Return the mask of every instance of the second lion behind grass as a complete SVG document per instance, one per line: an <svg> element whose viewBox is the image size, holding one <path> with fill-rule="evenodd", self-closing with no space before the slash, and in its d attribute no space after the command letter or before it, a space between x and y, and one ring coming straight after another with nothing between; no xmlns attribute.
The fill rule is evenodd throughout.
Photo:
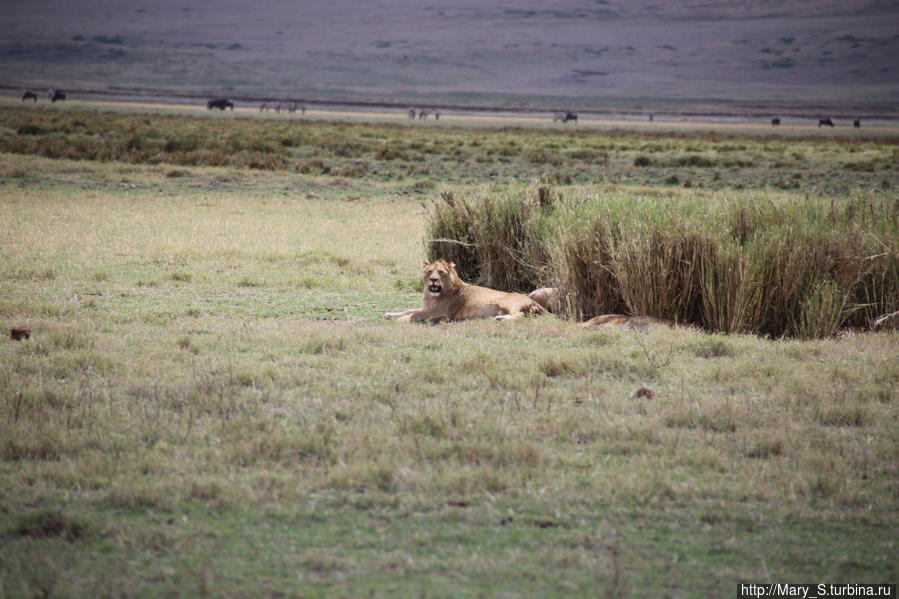
<svg viewBox="0 0 899 599"><path fill-rule="evenodd" d="M455 264L440 259L431 264L423 263L423 275L425 285L422 308L386 313L385 317L410 322L432 321L431 322L462 320L476 318L495 318L499 320L513 319L526 314L541 314L545 312L543 308L526 295L500 291L463 282L456 272Z"/></svg>

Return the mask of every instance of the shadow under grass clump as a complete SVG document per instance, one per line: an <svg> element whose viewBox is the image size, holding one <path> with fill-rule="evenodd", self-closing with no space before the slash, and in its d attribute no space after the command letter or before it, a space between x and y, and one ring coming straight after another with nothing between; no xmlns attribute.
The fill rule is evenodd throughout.
<svg viewBox="0 0 899 599"><path fill-rule="evenodd" d="M71 542L88 536L90 531L87 524L65 513L50 509L47 509L23 515L12 531L13 536L38 539L49 538L59 538Z"/></svg>

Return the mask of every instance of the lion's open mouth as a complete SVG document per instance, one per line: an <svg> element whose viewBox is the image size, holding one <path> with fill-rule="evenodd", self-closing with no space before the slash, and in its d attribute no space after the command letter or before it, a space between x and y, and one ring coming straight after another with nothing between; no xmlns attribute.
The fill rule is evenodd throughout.
<svg viewBox="0 0 899 599"><path fill-rule="evenodd" d="M428 286L428 291L430 295L434 296L439 295L442 290L442 286L438 284L432 284Z"/></svg>

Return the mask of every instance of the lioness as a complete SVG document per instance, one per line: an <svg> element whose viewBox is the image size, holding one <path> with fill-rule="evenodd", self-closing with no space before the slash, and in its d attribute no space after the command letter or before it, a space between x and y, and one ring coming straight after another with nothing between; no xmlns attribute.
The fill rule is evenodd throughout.
<svg viewBox="0 0 899 599"><path fill-rule="evenodd" d="M477 318L493 318L500 320L516 318L524 314L540 314L544 312L543 308L528 297L522 294L505 292L465 283L458 276L454 263L439 259L432 264L423 263L423 273L425 288L423 294L423 308L397 312L386 313L384 317L409 322L417 322L426 321L437 322L445 320L450 321Z"/></svg>
<svg viewBox="0 0 899 599"><path fill-rule="evenodd" d="M547 311L553 313L558 311L560 300L557 287L543 287L532 291L528 296Z"/></svg>
<svg viewBox="0 0 899 599"><path fill-rule="evenodd" d="M595 317L583 323L582 326L589 328L607 327L638 330L652 330L667 327L675 327L675 322L650 316L646 316L640 315L634 316L618 314L606 314Z"/></svg>

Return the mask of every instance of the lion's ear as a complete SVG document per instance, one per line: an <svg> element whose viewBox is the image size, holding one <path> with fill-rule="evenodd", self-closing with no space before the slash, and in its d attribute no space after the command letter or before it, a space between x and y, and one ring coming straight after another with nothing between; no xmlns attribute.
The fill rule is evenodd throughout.
<svg viewBox="0 0 899 599"><path fill-rule="evenodd" d="M429 263L425 261L422 264L422 269L427 269L429 265Z"/></svg>
<svg viewBox="0 0 899 599"><path fill-rule="evenodd" d="M455 264L454 262L450 262L448 265L448 268L455 270L456 265Z"/></svg>

